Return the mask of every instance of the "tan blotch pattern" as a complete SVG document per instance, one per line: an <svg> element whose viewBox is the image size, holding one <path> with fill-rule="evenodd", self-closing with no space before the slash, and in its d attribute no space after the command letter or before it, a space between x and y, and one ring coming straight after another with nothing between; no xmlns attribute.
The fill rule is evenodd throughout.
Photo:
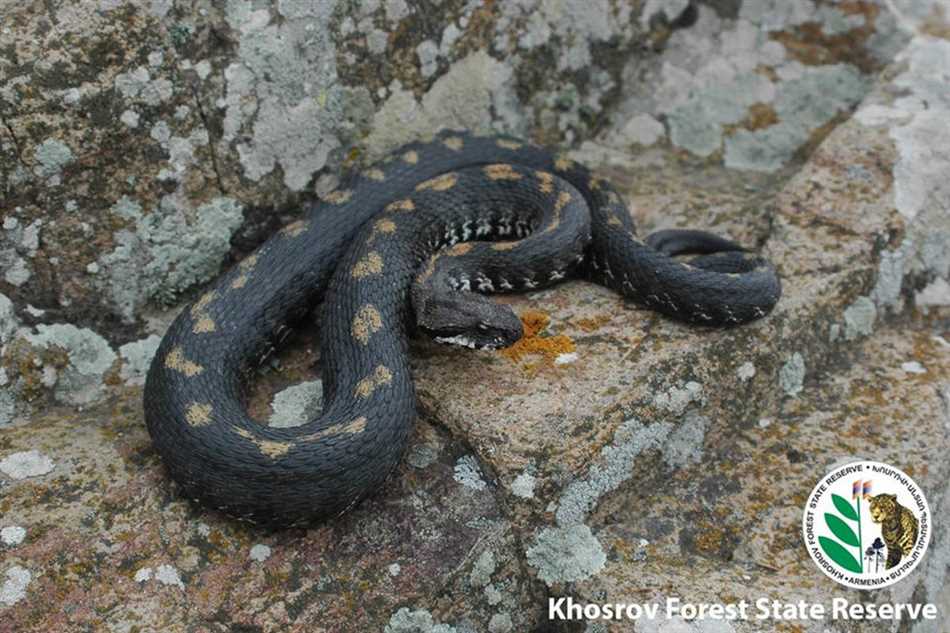
<svg viewBox="0 0 950 633"><path fill-rule="evenodd" d="M367 345L370 338L373 334L381 329L382 325L382 321L381 316L375 306L371 304L365 304L359 310L354 318L351 328L351 332L354 338L364 345Z"/></svg>
<svg viewBox="0 0 950 633"><path fill-rule="evenodd" d="M419 159L419 154L415 150L411 150L402 155L402 160L409 164L417 164Z"/></svg>
<svg viewBox="0 0 950 633"><path fill-rule="evenodd" d="M459 151L463 148L464 142L461 137L448 137L442 142L445 146L454 151Z"/></svg>
<svg viewBox="0 0 950 633"><path fill-rule="evenodd" d="M484 167L485 174L492 180L519 180L522 176L517 172L513 168L510 164L494 164Z"/></svg>
<svg viewBox="0 0 950 633"><path fill-rule="evenodd" d="M396 201L390 203L385 207L385 211L389 212L402 211L413 211L415 208L414 202L409 198Z"/></svg>
<svg viewBox="0 0 950 633"><path fill-rule="evenodd" d="M599 189L604 181L601 178L594 176L589 181L588 185L589 189L593 191Z"/></svg>
<svg viewBox="0 0 950 633"><path fill-rule="evenodd" d="M359 381L356 386L355 393L358 397L365 398L369 397L376 389L391 382L392 378L392 373L385 365L378 365L372 374Z"/></svg>
<svg viewBox="0 0 950 633"><path fill-rule="evenodd" d="M195 321L192 330L195 334L212 332L216 330L216 325L214 321L207 312L208 307L215 297L215 291L211 291L204 294L190 309L191 316Z"/></svg>
<svg viewBox="0 0 950 633"><path fill-rule="evenodd" d="M492 249L498 251L508 251L513 249L521 242L517 241L505 241L503 242L496 242L492 244Z"/></svg>
<svg viewBox="0 0 950 633"><path fill-rule="evenodd" d="M202 427L207 425L211 422L212 405L193 402L186 412L185 417L188 424L194 427Z"/></svg>
<svg viewBox="0 0 950 633"><path fill-rule="evenodd" d="M308 223L302 220L298 220L289 224L281 229L279 233L284 236L291 237L296 237L303 233L307 229Z"/></svg>
<svg viewBox="0 0 950 633"><path fill-rule="evenodd" d="M622 222L618 216L614 214L610 214L608 221L608 225L615 226L622 226Z"/></svg>
<svg viewBox="0 0 950 633"><path fill-rule="evenodd" d="M324 200L333 204L342 204L349 201L352 197L353 192L350 190L335 190L325 196Z"/></svg>
<svg viewBox="0 0 950 633"><path fill-rule="evenodd" d="M379 235L384 234L391 234L396 231L397 225L392 219L385 218L374 221L372 232L367 240L367 244L372 244Z"/></svg>
<svg viewBox="0 0 950 633"><path fill-rule="evenodd" d="M385 178L385 173L381 169L377 168L373 168L365 171L365 176L370 179L379 182L383 181Z"/></svg>
<svg viewBox="0 0 950 633"><path fill-rule="evenodd" d="M259 259L259 255L255 253L247 257L239 263L238 267L241 273L241 274L232 281L231 286L232 289L236 289L243 288L246 284L248 280L248 274L254 267Z"/></svg>
<svg viewBox="0 0 950 633"><path fill-rule="evenodd" d="M555 168L559 171L563 171L570 170L574 166L574 162L570 159L565 156L559 156L555 162Z"/></svg>
<svg viewBox="0 0 950 633"><path fill-rule="evenodd" d="M549 194L553 192L554 188L554 176L548 172L538 171L534 173L540 183L539 186L541 192Z"/></svg>
<svg viewBox="0 0 950 633"><path fill-rule="evenodd" d="M434 273L436 264L436 260L441 255L437 254L431 257L430 257L426 266L423 270L416 278L416 282L420 284L425 283Z"/></svg>
<svg viewBox="0 0 950 633"><path fill-rule="evenodd" d="M351 276L355 278L363 278L381 273L384 267L384 263L379 253L375 251L371 251L359 260L354 267L352 271Z"/></svg>
<svg viewBox="0 0 950 633"><path fill-rule="evenodd" d="M468 253L473 249L474 245L471 243L459 243L446 250L445 255L454 257L464 255Z"/></svg>
<svg viewBox="0 0 950 633"><path fill-rule="evenodd" d="M248 431L238 427L233 427L234 431L242 437L249 440L256 445L262 454L272 459L276 459L286 454L295 444L284 442L277 442L258 438Z"/></svg>
<svg viewBox="0 0 950 633"><path fill-rule="evenodd" d="M205 369L202 366L185 358L184 353L181 347L174 347L165 358L165 366L170 369L180 372L189 377L199 374Z"/></svg>
<svg viewBox="0 0 950 633"><path fill-rule="evenodd" d="M301 437L300 440L305 441L315 441L325 437L333 436L345 433L352 434L362 433L365 429L367 424L367 419L362 416L349 422L335 424L318 432Z"/></svg>
<svg viewBox="0 0 950 633"><path fill-rule="evenodd" d="M430 190L437 191L444 191L450 189L457 183L458 177L456 173L450 172L425 181L416 186L416 191Z"/></svg>
<svg viewBox="0 0 950 633"><path fill-rule="evenodd" d="M497 146L504 149L513 150L517 150L523 147L522 143L516 141L505 139L498 139L496 142Z"/></svg>

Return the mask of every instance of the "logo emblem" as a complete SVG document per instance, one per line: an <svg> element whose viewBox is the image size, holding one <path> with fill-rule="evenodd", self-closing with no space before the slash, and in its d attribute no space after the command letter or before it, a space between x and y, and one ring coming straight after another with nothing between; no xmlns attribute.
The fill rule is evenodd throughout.
<svg viewBox="0 0 950 633"><path fill-rule="evenodd" d="M803 519L803 534L806 546L812 559L822 572L840 584L853 588L870 590L890 585L905 577L919 564L928 546L932 529L930 510L922 490L906 473L890 465L872 461L857 461L837 468L817 483L807 501Z"/></svg>

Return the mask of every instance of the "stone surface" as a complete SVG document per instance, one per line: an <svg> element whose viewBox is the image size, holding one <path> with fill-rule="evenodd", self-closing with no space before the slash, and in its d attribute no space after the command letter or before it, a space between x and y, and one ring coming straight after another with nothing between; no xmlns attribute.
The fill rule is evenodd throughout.
<svg viewBox="0 0 950 633"><path fill-rule="evenodd" d="M553 0L403 2L178 2L18 3L0 0L0 364L0 630L363 631L446 633L545 631L546 597L567 595L590 601L774 596L822 601L837 590L810 564L797 531L804 496L830 464L856 456L892 461L924 486L936 518L946 514L950 391L950 267L949 10L932 0L824 2L624 2ZM770 318L729 331L686 327L626 304L607 290L580 282L501 300L547 319L539 340L563 336L573 350L546 356L460 351L417 339L410 344L422 413L405 460L383 491L345 516L309 530L261 531L202 510L176 495L150 445L141 413L141 382L165 326L201 287L293 216L301 200L332 190L342 166L365 161L441 126L509 131L563 147L623 189L642 232L684 226L708 228L763 251L781 271L784 297ZM258 371L248 407L258 419L289 427L320 409L316 330L296 332L277 360ZM924 568L876 599L937 601L948 618L949 527L940 522ZM675 622L637 624L636 631L752 631L751 625ZM939 625L918 621L911 633L939 633ZM789 630L824 632L816 623L789 623ZM879 624L834 630L890 631Z"/></svg>

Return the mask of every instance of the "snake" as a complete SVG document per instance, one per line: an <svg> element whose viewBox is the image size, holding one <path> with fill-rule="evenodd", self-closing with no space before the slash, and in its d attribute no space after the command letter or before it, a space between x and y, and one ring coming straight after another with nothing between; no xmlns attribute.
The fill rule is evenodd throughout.
<svg viewBox="0 0 950 633"><path fill-rule="evenodd" d="M478 136L462 131L448 130L398 148L378 163L342 176L339 188L306 205L303 212L221 276L178 314L162 338L147 373L143 401L146 424L155 448L183 497L238 519L278 527L302 525L338 516L383 486L402 458L416 415L416 399L409 361L409 338L417 331L449 344L490 350L510 345L521 336L520 321L505 307L482 294L530 290L579 276L609 287L634 303L687 323L727 327L766 317L781 296L781 283L770 262L730 241L702 231L671 229L638 239L629 209L613 186L567 156L506 135ZM261 425L247 412L248 393L260 360L275 350L293 326L319 308L321 376L324 390L324 410L294 428Z"/></svg>

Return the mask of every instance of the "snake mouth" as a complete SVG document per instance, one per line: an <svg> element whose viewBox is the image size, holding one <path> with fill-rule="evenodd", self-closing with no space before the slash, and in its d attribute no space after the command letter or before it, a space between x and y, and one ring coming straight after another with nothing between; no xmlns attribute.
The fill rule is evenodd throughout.
<svg viewBox="0 0 950 633"><path fill-rule="evenodd" d="M437 343L478 350L494 351L511 346L520 338L520 333L516 336L512 333L491 333L485 331L475 334L469 332L452 334L427 332Z"/></svg>

